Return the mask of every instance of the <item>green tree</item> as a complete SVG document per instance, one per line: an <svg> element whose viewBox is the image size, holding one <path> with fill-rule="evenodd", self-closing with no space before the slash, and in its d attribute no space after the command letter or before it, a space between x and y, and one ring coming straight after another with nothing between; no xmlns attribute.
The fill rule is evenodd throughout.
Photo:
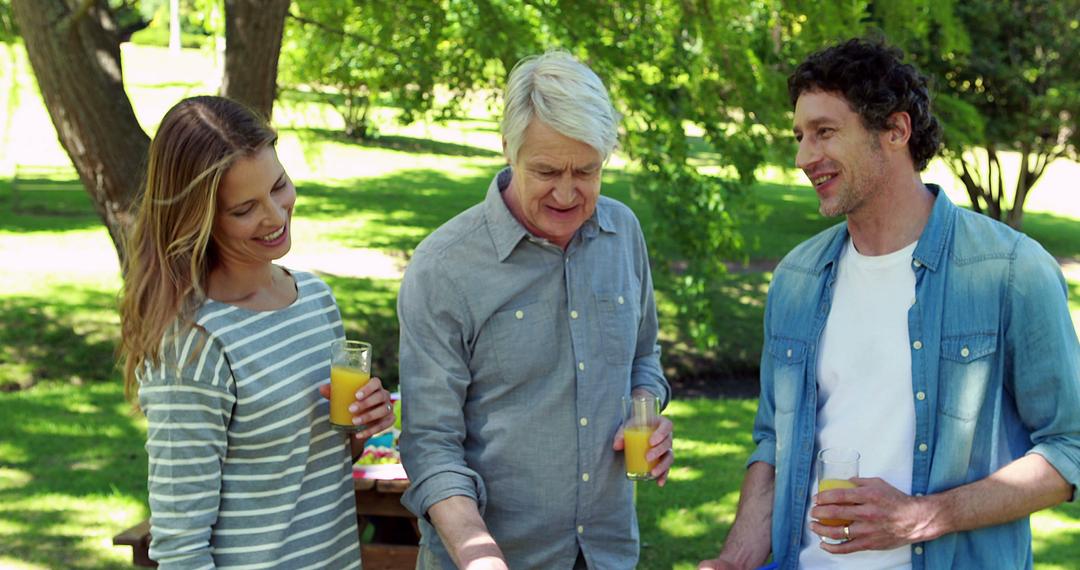
<svg viewBox="0 0 1080 570"><path fill-rule="evenodd" d="M490 30L498 28L504 13L487 2L466 0L400 0L390 3L379 0L309 0L293 6L285 33L281 78L283 84L311 89L332 105L344 121L345 133L350 137L367 138L373 131L369 113L376 103L401 108L400 120L407 124L426 112L436 110L445 116L456 111L464 93L481 88L497 86L503 71L497 64L505 55L490 39Z"/></svg>
<svg viewBox="0 0 1080 570"><path fill-rule="evenodd" d="M1025 201L1049 164L1060 158L1077 160L1080 143L1078 120L1080 113L1080 18L1080 0L956 0L950 3L954 19L931 28L925 38L898 42L907 45L921 68L935 77L936 104L945 124L945 159L964 184L974 210L1003 221L1018 229L1022 226ZM1004 151L1019 153L1019 167L1015 181L1006 180L1001 161Z"/></svg>

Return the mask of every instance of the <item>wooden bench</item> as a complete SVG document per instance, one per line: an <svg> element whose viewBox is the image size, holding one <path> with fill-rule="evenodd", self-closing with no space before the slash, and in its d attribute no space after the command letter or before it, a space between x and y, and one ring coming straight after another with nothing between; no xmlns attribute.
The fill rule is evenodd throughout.
<svg viewBox="0 0 1080 570"><path fill-rule="evenodd" d="M133 565L143 567L158 567L157 563L149 558L148 550L150 545L150 524L149 520L145 520L113 537L112 542L114 546L130 546L132 549L132 557Z"/></svg>
<svg viewBox="0 0 1080 570"><path fill-rule="evenodd" d="M420 535L416 518L400 504L401 495L409 486L409 481L377 481L365 479L355 479L354 484L356 495L359 533L363 534L369 524L376 528L371 542L361 544L361 556L364 570L411 570L415 568L418 555L417 541ZM157 563L150 559L148 552L151 538L149 520L145 520L113 537L113 546L131 546L133 565L141 567L157 567Z"/></svg>

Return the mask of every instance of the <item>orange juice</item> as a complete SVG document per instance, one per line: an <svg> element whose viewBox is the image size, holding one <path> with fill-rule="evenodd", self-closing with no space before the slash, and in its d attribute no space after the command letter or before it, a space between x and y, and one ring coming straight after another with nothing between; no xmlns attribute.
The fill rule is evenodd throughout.
<svg viewBox="0 0 1080 570"><path fill-rule="evenodd" d="M649 439L656 428L651 426L635 426L626 428L623 433L625 446L624 451L627 476L632 479L651 479L650 470L656 466L659 460L650 462L646 460L646 453L650 448Z"/></svg>
<svg viewBox="0 0 1080 570"><path fill-rule="evenodd" d="M854 488L857 486L849 480L835 479L824 479L819 482L819 493L827 490L838 489ZM841 519L819 519L820 524L828 526L842 526L851 524L852 521Z"/></svg>
<svg viewBox="0 0 1080 570"><path fill-rule="evenodd" d="M352 423L352 414L348 409L351 404L356 401L355 393L370 380L370 373L353 368L337 365L332 365L331 370L330 420L332 425L342 428L348 431L361 429Z"/></svg>

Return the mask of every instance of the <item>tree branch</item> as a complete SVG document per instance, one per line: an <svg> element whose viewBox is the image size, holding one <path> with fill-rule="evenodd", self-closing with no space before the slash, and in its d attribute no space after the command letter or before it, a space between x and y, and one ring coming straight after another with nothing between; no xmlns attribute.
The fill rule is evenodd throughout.
<svg viewBox="0 0 1080 570"><path fill-rule="evenodd" d="M96 0L82 0L75 10L60 20L57 25L58 31L63 34L69 33L73 26L77 24L82 18L86 16L92 6Z"/></svg>
<svg viewBox="0 0 1080 570"><path fill-rule="evenodd" d="M403 62L407 59L399 50L390 49L369 38L351 32L347 32L342 29L332 27L321 22L300 16L290 10L287 17L301 24L312 26L318 29L338 36L355 40L377 51L380 51L394 56Z"/></svg>

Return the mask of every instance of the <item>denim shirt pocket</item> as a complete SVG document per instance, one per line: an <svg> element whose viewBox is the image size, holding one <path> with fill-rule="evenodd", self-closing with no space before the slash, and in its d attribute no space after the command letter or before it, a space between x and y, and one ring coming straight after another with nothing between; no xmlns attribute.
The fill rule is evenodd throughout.
<svg viewBox="0 0 1080 570"><path fill-rule="evenodd" d="M941 355L939 379L939 409L941 413L954 418L967 421L974 420L977 416L985 399L995 360L993 356L997 351L997 335L992 333L972 333L943 337L941 344Z"/></svg>
<svg viewBox="0 0 1080 570"><path fill-rule="evenodd" d="M637 303L638 297L630 291L622 292L596 292L594 296L599 317L601 343L606 362L611 365L631 365L635 353L640 317L640 309Z"/></svg>
<svg viewBox="0 0 1080 570"><path fill-rule="evenodd" d="M768 351L773 361L773 373L774 403L777 413L794 413L796 403L801 396L801 390L805 377L805 367L808 351L808 343L802 340L778 335L771 335L768 344Z"/></svg>
<svg viewBox="0 0 1080 570"><path fill-rule="evenodd" d="M496 353L497 361L501 364L503 373L506 377L538 377L546 375L557 365L558 361L543 345L556 338L555 319L549 305L539 300L528 304L502 310L493 314L489 321Z"/></svg>

